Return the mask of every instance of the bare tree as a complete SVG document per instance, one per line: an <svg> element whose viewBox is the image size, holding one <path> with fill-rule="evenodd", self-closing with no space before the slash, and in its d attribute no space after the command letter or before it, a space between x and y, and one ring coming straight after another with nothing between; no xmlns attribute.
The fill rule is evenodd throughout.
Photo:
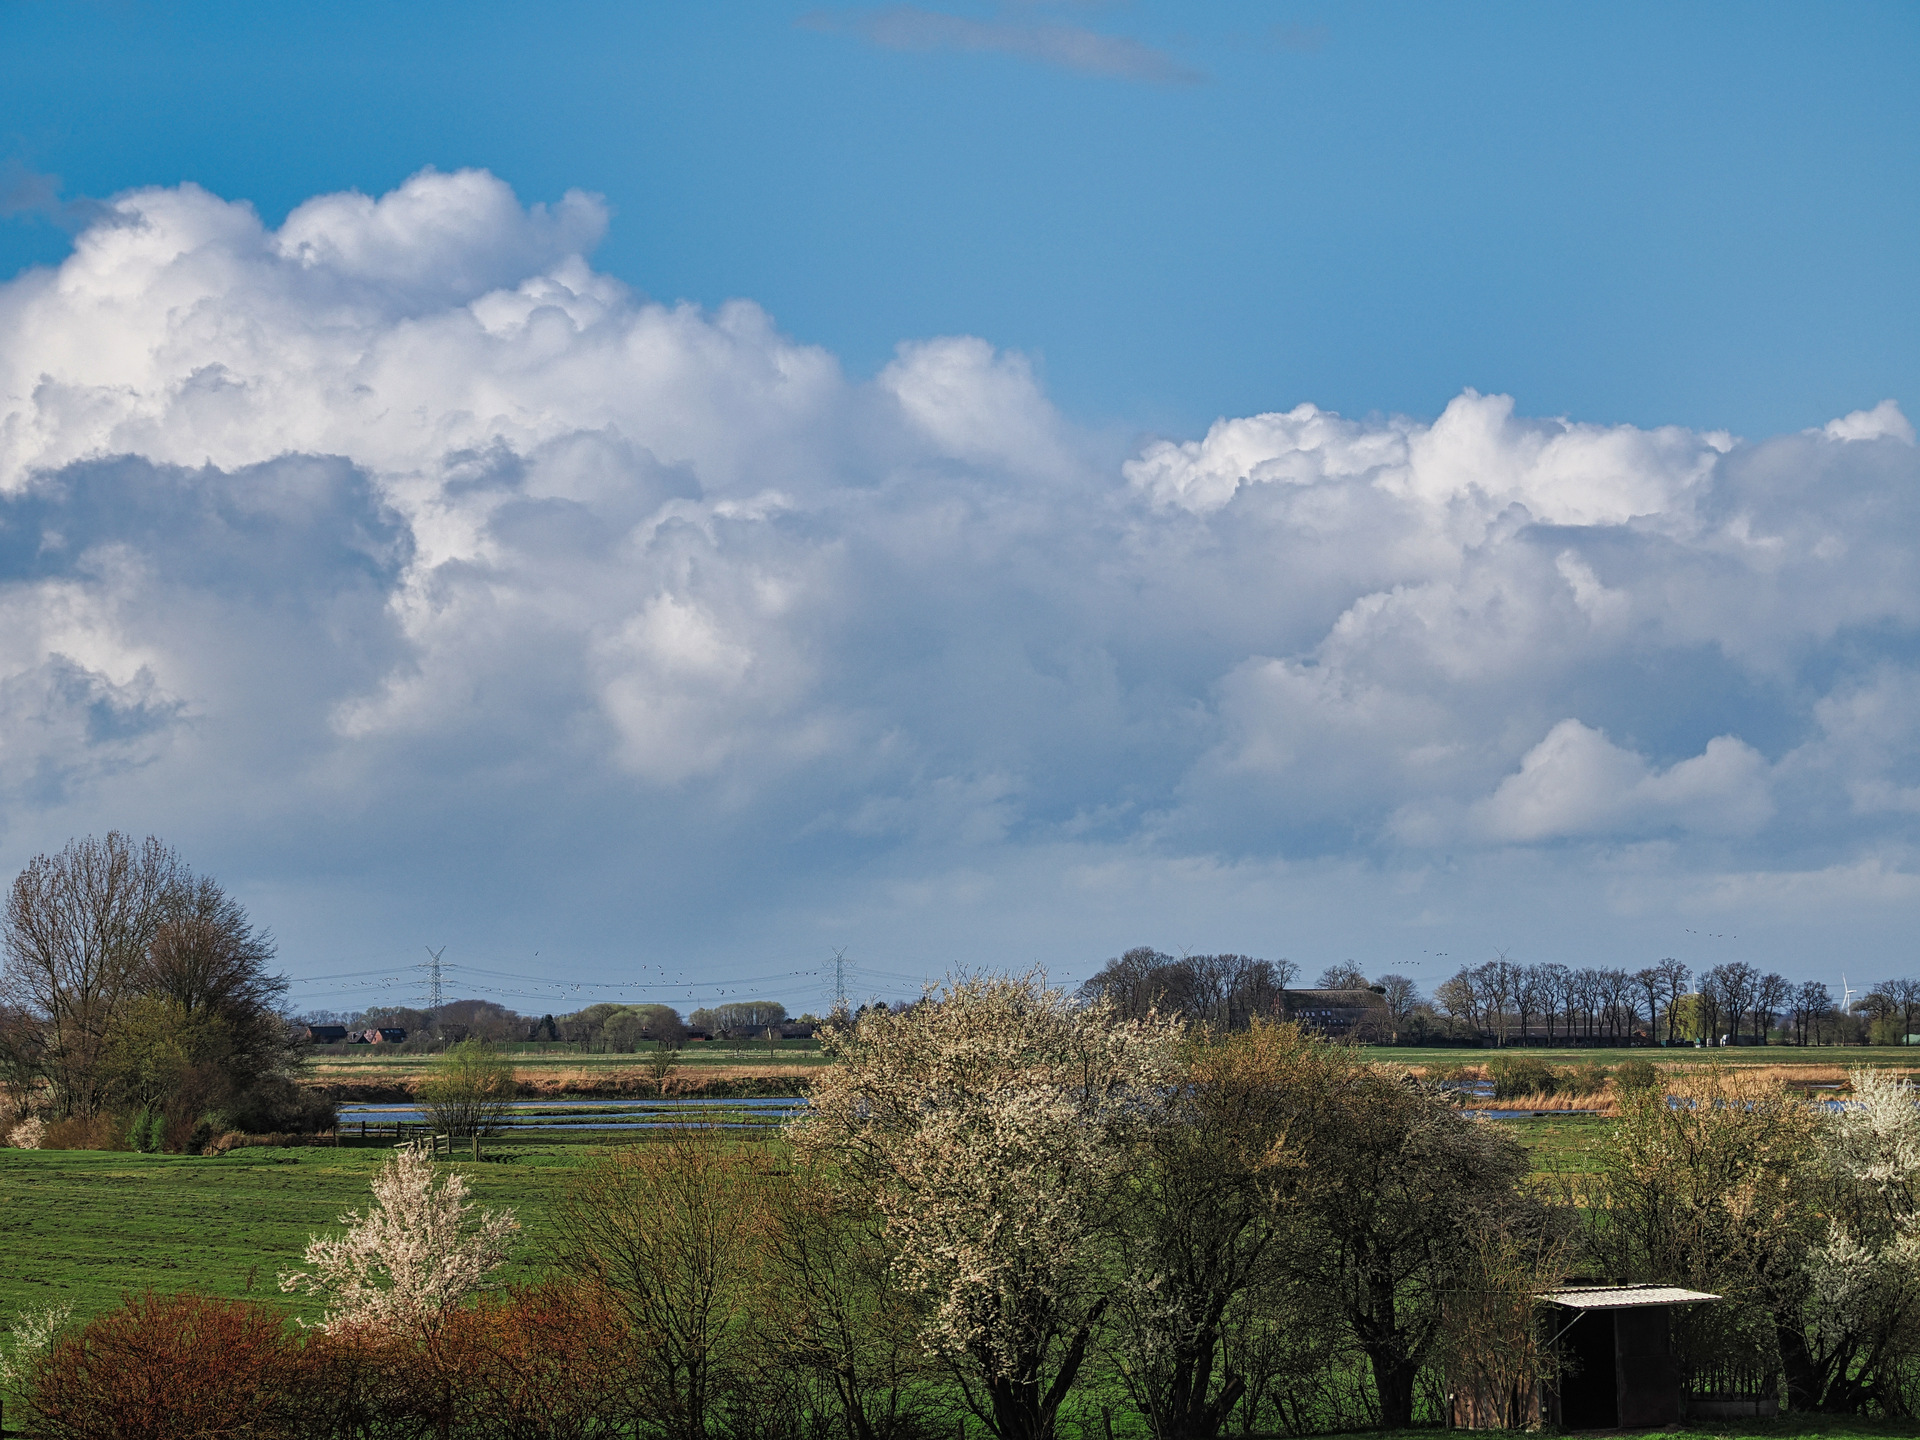
<svg viewBox="0 0 1920 1440"><path fill-rule="evenodd" d="M1487 1026L1494 1033L1498 1043L1504 1046L1508 1040L1516 968L1503 951L1497 953L1495 959L1478 966L1473 973L1474 982L1482 998L1483 1010Z"/></svg>
<svg viewBox="0 0 1920 1440"><path fill-rule="evenodd" d="M1920 1020L1920 982L1906 977L1883 982L1878 988L1888 996L1900 1017L1901 1043L1905 1043L1905 1036L1920 1032L1920 1026L1915 1023Z"/></svg>
<svg viewBox="0 0 1920 1440"><path fill-rule="evenodd" d="M1753 1006L1753 1029L1756 1044L1764 1045L1776 1019L1791 1002L1794 987L1784 976L1770 972L1762 977L1757 984Z"/></svg>
<svg viewBox="0 0 1920 1440"><path fill-rule="evenodd" d="M1609 968L1599 972L1600 991L1606 1017L1609 1037L1617 1042L1629 1039L1637 1017L1635 1002L1636 986L1628 972L1618 968Z"/></svg>
<svg viewBox="0 0 1920 1440"><path fill-rule="evenodd" d="M1572 972L1570 979L1569 995L1573 1011L1579 1018L1584 1037L1590 1045L1594 1042L1601 1004L1601 985L1600 972L1592 967L1583 967Z"/></svg>
<svg viewBox="0 0 1920 1440"><path fill-rule="evenodd" d="M1633 973L1632 980L1640 996L1645 997L1649 1028L1649 1040L1657 1042L1665 986L1659 971L1654 967L1646 967Z"/></svg>
<svg viewBox="0 0 1920 1440"><path fill-rule="evenodd" d="M1701 974L1695 998L1702 1037L1709 1046L1717 1044L1721 1035L1725 1011L1725 997L1717 967Z"/></svg>
<svg viewBox="0 0 1920 1440"><path fill-rule="evenodd" d="M1396 974L1388 974L1380 977L1379 983L1393 1027L1393 1038L1397 1041L1424 1000L1416 984L1411 978Z"/></svg>
<svg viewBox="0 0 1920 1440"><path fill-rule="evenodd" d="M1567 997L1571 981L1570 973L1566 966L1555 963L1546 963L1535 966L1540 989L1540 1004L1547 1031L1547 1043L1554 1044L1556 1020L1568 1002ZM1571 1026L1569 1022L1568 1033L1571 1037Z"/></svg>
<svg viewBox="0 0 1920 1440"><path fill-rule="evenodd" d="M834 1176L801 1167L784 1167L765 1176L765 1264L752 1305L758 1317L752 1333L758 1356L752 1404L780 1403L784 1392L800 1391L798 1408L839 1422L826 1431L809 1424L805 1434L837 1433L847 1440L920 1440L934 1431L935 1364L921 1352L919 1304L893 1281L883 1219L857 1188L841 1184Z"/></svg>
<svg viewBox="0 0 1920 1440"><path fill-rule="evenodd" d="M633 1371L638 1397L657 1432L673 1440L705 1440L726 1403L746 1389L754 1333L746 1321L754 1313L768 1178L763 1161L709 1128L670 1131L661 1140L615 1149L586 1162L576 1173L557 1217L562 1265L600 1288L621 1306L640 1342Z"/></svg>
<svg viewBox="0 0 1920 1440"><path fill-rule="evenodd" d="M1079 988L1083 997L1108 999L1123 1018L1144 1019L1150 1014L1177 1015L1190 1023L1207 1025L1222 1033L1244 1029L1256 1019L1274 1019L1282 1013L1282 994L1299 971L1289 960L1270 961L1232 953L1177 957L1140 946L1111 961Z"/></svg>
<svg viewBox="0 0 1920 1440"><path fill-rule="evenodd" d="M1731 962L1714 967L1702 977L1701 992L1704 997L1711 996L1709 1004L1716 1026L1710 1033L1716 1039L1722 1034L1728 1035L1734 1043L1738 1043L1741 1022L1753 1003L1760 977L1754 967L1743 962Z"/></svg>
<svg viewBox="0 0 1920 1440"><path fill-rule="evenodd" d="M1435 1002L1451 1020L1463 1023L1476 1038L1484 1029L1481 1000L1471 972L1464 968L1435 989Z"/></svg>
<svg viewBox="0 0 1920 1440"><path fill-rule="evenodd" d="M104 837L73 840L55 856L36 855L10 889L0 935L5 952L4 971L0 971L0 998L38 1018L44 1027L39 1056L57 1114L91 1116L103 1106L109 1081L102 1063L115 1017L136 986L150 947L188 877L176 852L151 836L139 844L115 830Z"/></svg>
<svg viewBox="0 0 1920 1440"><path fill-rule="evenodd" d="M1543 986L1539 966L1535 965L1515 966L1513 984L1513 999L1519 1030L1521 1045L1528 1043L1531 1018L1540 1011L1543 1001Z"/></svg>
<svg viewBox="0 0 1920 1440"><path fill-rule="evenodd" d="M1665 957L1652 968L1660 978L1663 988L1664 1009L1668 1018L1668 1043L1673 1041L1674 1010L1682 996L1686 994L1691 971L1686 965L1671 957Z"/></svg>
<svg viewBox="0 0 1920 1440"><path fill-rule="evenodd" d="M1800 1044L1818 1043L1823 1025L1833 1016L1836 1008L1828 988L1823 982L1809 981L1801 984L1795 992L1794 1003L1794 1016Z"/></svg>
<svg viewBox="0 0 1920 1440"><path fill-rule="evenodd" d="M1369 983L1363 972L1350 959L1326 967L1319 978L1318 988L1330 990L1356 990L1368 988Z"/></svg>

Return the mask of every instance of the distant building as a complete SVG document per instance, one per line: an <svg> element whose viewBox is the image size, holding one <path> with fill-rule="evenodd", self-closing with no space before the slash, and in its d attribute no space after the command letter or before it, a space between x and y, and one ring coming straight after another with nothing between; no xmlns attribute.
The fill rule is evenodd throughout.
<svg viewBox="0 0 1920 1440"><path fill-rule="evenodd" d="M385 1043L397 1044L405 1041L408 1033L405 1029L394 1027L378 1027L367 1029L360 1034L364 1043L375 1044Z"/></svg>
<svg viewBox="0 0 1920 1440"><path fill-rule="evenodd" d="M348 1037L348 1029L341 1025L306 1025L304 1029L306 1041L315 1044L328 1044L345 1042Z"/></svg>
<svg viewBox="0 0 1920 1440"><path fill-rule="evenodd" d="M779 1039L812 1039L816 1032L816 1025L810 1022L788 1022L775 1027Z"/></svg>
<svg viewBox="0 0 1920 1440"><path fill-rule="evenodd" d="M1374 989L1327 990L1288 990L1280 992L1280 1018L1334 1038L1386 1039L1391 1031L1391 1018L1387 1010L1384 992Z"/></svg>

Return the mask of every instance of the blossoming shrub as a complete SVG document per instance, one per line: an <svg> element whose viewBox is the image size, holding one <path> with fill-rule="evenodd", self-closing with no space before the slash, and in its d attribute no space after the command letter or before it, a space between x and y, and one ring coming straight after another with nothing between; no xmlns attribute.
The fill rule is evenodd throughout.
<svg viewBox="0 0 1920 1440"><path fill-rule="evenodd" d="M352 1210L339 1217L347 1232L341 1237L313 1237L304 1257L311 1270L280 1274L280 1289L333 1297L322 1324L329 1329L411 1329L428 1323L482 1285L487 1275L507 1259L507 1241L520 1229L511 1209L474 1214L465 1179L455 1171L435 1183L433 1160L417 1145L398 1150L372 1181L375 1204L364 1213Z"/></svg>

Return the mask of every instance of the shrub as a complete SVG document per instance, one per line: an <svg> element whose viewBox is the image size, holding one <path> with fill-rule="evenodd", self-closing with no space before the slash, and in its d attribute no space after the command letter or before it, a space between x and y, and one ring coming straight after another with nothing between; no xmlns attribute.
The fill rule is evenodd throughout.
<svg viewBox="0 0 1920 1440"><path fill-rule="evenodd" d="M486 1275L507 1259L507 1241L520 1228L512 1210L473 1212L464 1178L455 1171L435 1186L431 1157L417 1144L398 1151L371 1182L376 1203L364 1214L351 1210L339 1218L349 1230L339 1238L313 1236L304 1255L311 1272L283 1272L278 1276L281 1290L332 1295L324 1323L329 1329L416 1329L436 1321L484 1283Z"/></svg>
<svg viewBox="0 0 1920 1440"><path fill-rule="evenodd" d="M499 1126L516 1091L512 1061L480 1040L468 1040L451 1047L434 1065L419 1094L426 1109L436 1132L459 1136L483 1133Z"/></svg>
<svg viewBox="0 0 1920 1440"><path fill-rule="evenodd" d="M179 1437L219 1435L261 1440L298 1434L305 1422L299 1398L306 1389L303 1352L279 1315L259 1305L186 1294L157 1297L150 1292L90 1321L82 1330L59 1340L37 1368L30 1400L34 1421L30 1433L48 1440L175 1440Z"/></svg>
<svg viewBox="0 0 1920 1440"><path fill-rule="evenodd" d="M7 1144L13 1148L32 1150L41 1148L46 1126L40 1118L29 1116L12 1125L7 1137Z"/></svg>
<svg viewBox="0 0 1920 1440"><path fill-rule="evenodd" d="M1608 1068L1596 1063L1591 1062L1571 1068L1560 1077L1558 1084L1561 1092L1568 1095L1582 1097L1597 1095L1605 1089L1610 1075Z"/></svg>
<svg viewBox="0 0 1920 1440"><path fill-rule="evenodd" d="M73 1116L47 1126L42 1136L40 1148L50 1150L113 1150L126 1148L126 1119L103 1112L92 1116Z"/></svg>
<svg viewBox="0 0 1920 1440"><path fill-rule="evenodd" d="M1614 1067L1613 1083L1617 1091L1624 1093L1652 1088L1660 1084L1661 1072L1652 1062L1635 1056Z"/></svg>
<svg viewBox="0 0 1920 1440"><path fill-rule="evenodd" d="M1500 1099L1553 1094L1558 1087L1559 1081L1554 1071L1538 1058L1500 1056L1488 1063L1487 1070L1493 1085L1493 1098Z"/></svg>
<svg viewBox="0 0 1920 1440"><path fill-rule="evenodd" d="M301 1087L285 1076L275 1075L261 1080L240 1095L224 1109L224 1124L216 1123L214 1129L233 1128L252 1133L316 1133L334 1128L336 1121L336 1104L323 1094Z"/></svg>

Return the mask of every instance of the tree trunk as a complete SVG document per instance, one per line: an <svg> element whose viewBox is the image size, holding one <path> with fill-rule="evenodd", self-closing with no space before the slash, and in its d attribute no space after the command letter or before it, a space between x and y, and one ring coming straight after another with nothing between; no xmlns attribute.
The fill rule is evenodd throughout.
<svg viewBox="0 0 1920 1440"><path fill-rule="evenodd" d="M1383 1349L1369 1348L1367 1352L1373 1369L1376 1392L1380 1409L1379 1422L1382 1428L1391 1429L1406 1428L1412 1424L1414 1388L1420 1366L1403 1356Z"/></svg>

